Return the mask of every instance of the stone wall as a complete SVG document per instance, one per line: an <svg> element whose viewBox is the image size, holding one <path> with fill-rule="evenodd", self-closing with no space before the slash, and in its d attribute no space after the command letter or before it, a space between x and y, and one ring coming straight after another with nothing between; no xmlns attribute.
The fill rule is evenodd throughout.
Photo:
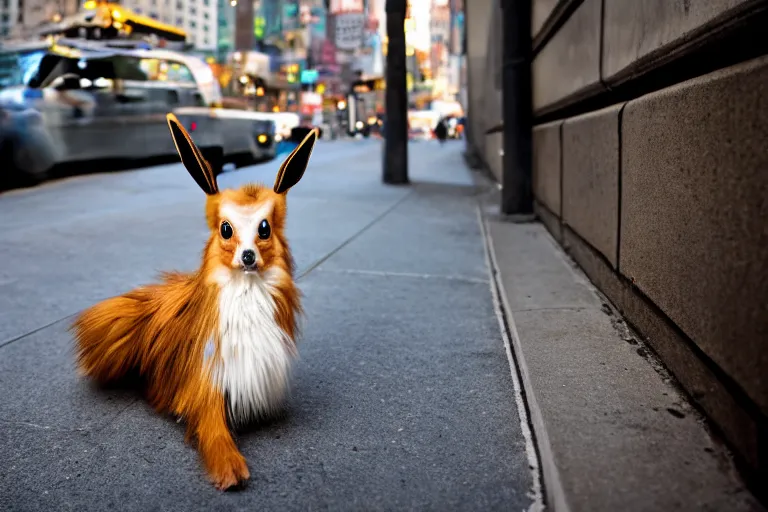
<svg viewBox="0 0 768 512"><path fill-rule="evenodd" d="M485 135L486 131L500 123L501 119L501 86L500 82L501 60L501 25L499 0L474 0L465 3L466 14L467 46L466 50L467 58L468 105L466 105L468 122L467 133L470 143L468 148L494 175L497 179L501 180L501 133Z"/></svg>
<svg viewBox="0 0 768 512"><path fill-rule="evenodd" d="M768 2L751 0L532 0L533 61L533 186L538 216L596 284L642 334L728 442L749 476L766 479L768 458L768 55L767 20ZM491 119L477 119L471 86L469 116L477 135L480 124L492 125ZM473 70L490 80L496 69ZM487 137L481 154L489 166ZM489 17L502 17L499 9Z"/></svg>
<svg viewBox="0 0 768 512"><path fill-rule="evenodd" d="M716 51L707 39L720 38L714 44L728 45L761 19L764 2L729 0L698 2L670 0L583 0L561 21L541 41L532 64L534 114L541 122L534 127L534 194L550 229L600 287L642 333L751 469L765 471L765 454L758 449L765 441L768 403L768 161L768 57L741 55L734 45L731 62L718 56L724 65L718 69L705 66L707 53ZM681 80L670 83L648 77L674 67ZM553 2L541 0L541 11Z"/></svg>

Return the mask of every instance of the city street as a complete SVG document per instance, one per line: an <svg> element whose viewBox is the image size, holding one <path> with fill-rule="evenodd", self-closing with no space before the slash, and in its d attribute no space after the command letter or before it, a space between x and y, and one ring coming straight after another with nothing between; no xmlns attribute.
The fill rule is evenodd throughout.
<svg viewBox="0 0 768 512"><path fill-rule="evenodd" d="M410 144L410 187L385 186L381 182L381 140L318 142L303 180L289 192L287 233L295 256L306 313L292 395L284 418L239 434L236 442L249 463L251 478L246 490L220 494L206 479L196 451L184 442L184 426L154 413L135 390L100 390L76 375L69 326L74 314L100 300L152 281L160 270L194 270L208 234L203 215L204 195L180 164L78 177L0 195L0 416L0 510L353 510L526 510L539 500L538 478L531 470L530 452L518 414L518 401L492 297L474 182L461 157L462 144L425 142ZM250 181L273 182L279 161L224 173L218 180L222 189Z"/></svg>
<svg viewBox="0 0 768 512"><path fill-rule="evenodd" d="M59 2L8 0L0 12L0 512L128 510L539 512L768 512L768 171L766 102L768 97L768 1L671 2L398 0L106 1ZM288 195L273 201L248 184L259 183ZM252 426L238 422L267 411L277 414Z"/></svg>

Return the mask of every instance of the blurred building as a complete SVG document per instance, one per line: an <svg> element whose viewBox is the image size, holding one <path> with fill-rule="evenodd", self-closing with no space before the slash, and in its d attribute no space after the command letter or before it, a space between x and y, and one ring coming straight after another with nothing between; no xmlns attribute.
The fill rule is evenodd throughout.
<svg viewBox="0 0 768 512"><path fill-rule="evenodd" d="M449 74L448 63L448 43L450 39L451 29L451 12L448 0L433 0L429 23L431 44L430 49L430 67L433 83L433 94L437 97L443 98L449 94L448 85Z"/></svg>
<svg viewBox="0 0 768 512"><path fill-rule="evenodd" d="M449 0L450 16L450 33L447 44L448 48L448 96L452 99L457 99L466 109L466 59L464 58L465 50L464 9L464 0Z"/></svg>
<svg viewBox="0 0 768 512"><path fill-rule="evenodd" d="M19 38L24 37L31 33L37 28L48 23L57 21L63 17L70 16L78 11L79 5L78 0L0 0L0 38L14 37Z"/></svg>
<svg viewBox="0 0 768 512"><path fill-rule="evenodd" d="M430 24L432 5L431 0L409 0L407 4L406 35L406 42L413 48L424 52L428 52L430 47Z"/></svg>
<svg viewBox="0 0 768 512"><path fill-rule="evenodd" d="M319 96L324 108L336 105L347 93L358 72L363 72L367 75L383 76L382 40L378 36L382 28L379 13L384 11L384 0L332 2L328 3L324 0L216 0L218 9L216 21L217 29L216 52L218 62L214 69L226 94L240 97L255 108L286 111L306 112L317 109Z"/></svg>
<svg viewBox="0 0 768 512"><path fill-rule="evenodd" d="M235 0L217 0L217 26L216 35L217 39L216 50L216 58L219 63L225 62L228 54L233 50L235 42L234 39L235 9L236 5L232 5L233 3L237 4Z"/></svg>
<svg viewBox="0 0 768 512"><path fill-rule="evenodd" d="M354 52L355 58L353 65L355 71L361 74L363 79L378 78L383 77L384 73L383 58L379 29L381 24L378 16L379 10L377 6L386 2L383 0L368 0L365 12L365 22L362 33L362 36L359 48Z"/></svg>
<svg viewBox="0 0 768 512"><path fill-rule="evenodd" d="M324 0L255 0L250 2L231 0L225 5L223 0L219 0L217 61L229 70L221 70L220 75L233 76L231 83L223 84L228 94L251 96L248 100L258 109L298 111L302 108L302 92L330 91L334 76L338 76L337 61L333 44L327 37L327 18Z"/></svg>
<svg viewBox="0 0 768 512"><path fill-rule="evenodd" d="M284 2L281 0L257 0L254 4L254 14L258 24L258 28L255 32L257 42L262 42L269 45L274 43L282 38L283 32L283 18Z"/></svg>

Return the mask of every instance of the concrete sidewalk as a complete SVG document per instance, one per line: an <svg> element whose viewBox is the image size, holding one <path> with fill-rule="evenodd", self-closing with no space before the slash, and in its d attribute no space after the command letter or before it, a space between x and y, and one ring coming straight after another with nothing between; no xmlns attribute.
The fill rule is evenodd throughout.
<svg viewBox="0 0 768 512"><path fill-rule="evenodd" d="M497 216L497 187L463 166L460 144L411 143L411 186L390 187L380 184L380 141L320 142L302 182L290 192L288 233L296 256L307 316L293 392L285 418L239 434L238 443L249 463L252 480L243 492L220 494L205 480L196 451L183 443L183 426L155 414L134 390L99 390L76 377L72 363L72 341L66 329L72 314L98 300L152 280L158 269L194 269L206 236L200 191L179 165L68 180L0 198L0 343L0 510L433 510L440 511L541 510L544 497L550 511L760 510L734 473L727 454L649 352L537 223L516 224ZM220 186L273 179L279 162L221 175ZM34 257L42 253L59 255L55 269Z"/></svg>
<svg viewBox="0 0 768 512"><path fill-rule="evenodd" d="M558 511L733 511L764 510L744 486L725 447L642 338L632 331L607 299L590 282L539 222L521 222L499 216L499 189L479 175L484 229L491 257L494 293L503 306L505 342L514 358L524 389L527 407L539 454L548 509Z"/></svg>
<svg viewBox="0 0 768 512"><path fill-rule="evenodd" d="M155 414L134 390L100 390L75 376L71 336L65 331L73 313L95 301L151 280L158 269L193 269L207 234L202 217L203 196L180 166L80 178L0 197L0 218L7 220L0 235L0 257L7 263L0 276L2 295L0 357L0 510L484 510L526 510L539 502L535 455L521 425L514 384L493 304L473 181L461 162L460 145L439 149L433 144L414 144L411 149L412 186L390 188L381 184L379 143L362 141L358 144L319 144L303 181L290 193L288 233L296 255L307 312L293 392L285 418L240 434L237 442L250 464L251 482L243 492L219 494L205 479L196 451L183 443L183 426ZM279 162L221 175L222 187L252 180L272 181ZM43 268L33 256L43 250L60 256L56 269Z"/></svg>

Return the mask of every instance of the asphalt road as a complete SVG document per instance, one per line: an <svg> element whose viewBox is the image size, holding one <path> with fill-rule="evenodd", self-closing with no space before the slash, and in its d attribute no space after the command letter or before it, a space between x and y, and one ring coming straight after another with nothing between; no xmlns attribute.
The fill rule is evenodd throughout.
<svg viewBox="0 0 768 512"><path fill-rule="evenodd" d="M159 270L191 270L197 265L207 233L203 215L204 195L179 164L73 178L0 195L0 464L0 509L5 510L523 510L530 506L532 481L509 367L492 302L472 182L460 159L461 142L440 148L430 143L411 144L411 186L387 187L380 182L380 142L319 142L304 178L289 194L288 233L297 260L306 313L295 380L285 418L239 433L238 444L249 463L251 479L245 491L219 494L206 480L194 449L183 443L183 426L152 412L136 390L99 390L75 374L68 326L73 314L101 299L151 281ZM279 160L221 175L220 186L229 187L248 181L273 182Z"/></svg>

